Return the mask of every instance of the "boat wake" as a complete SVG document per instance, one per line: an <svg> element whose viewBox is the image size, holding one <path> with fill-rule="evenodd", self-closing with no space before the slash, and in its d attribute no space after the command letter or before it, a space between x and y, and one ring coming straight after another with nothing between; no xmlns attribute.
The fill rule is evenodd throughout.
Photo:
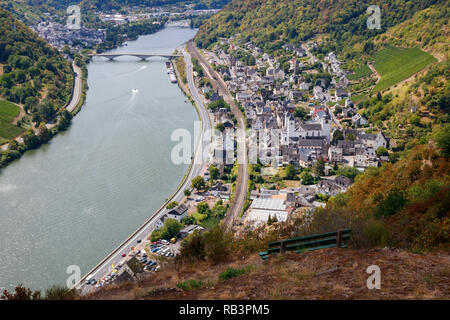
<svg viewBox="0 0 450 320"><path fill-rule="evenodd" d="M143 66L141 67L136 70L129 72L118 74L117 77L123 77L135 74L146 69L147 67L148 66Z"/></svg>

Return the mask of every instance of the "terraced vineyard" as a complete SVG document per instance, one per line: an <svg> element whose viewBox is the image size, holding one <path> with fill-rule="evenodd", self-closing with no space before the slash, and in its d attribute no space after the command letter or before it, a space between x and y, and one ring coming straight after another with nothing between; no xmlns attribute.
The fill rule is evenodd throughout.
<svg viewBox="0 0 450 320"><path fill-rule="evenodd" d="M0 101L0 143L5 142L4 140L8 140L15 137L23 132L24 130L12 124L11 123L16 116L20 113L20 107L12 103L5 101Z"/></svg>
<svg viewBox="0 0 450 320"><path fill-rule="evenodd" d="M373 92L381 91L389 87L410 77L415 73L420 71L433 62L438 61L433 56L417 48L403 48L388 46L373 55L374 67L381 76L380 80L374 88Z"/></svg>

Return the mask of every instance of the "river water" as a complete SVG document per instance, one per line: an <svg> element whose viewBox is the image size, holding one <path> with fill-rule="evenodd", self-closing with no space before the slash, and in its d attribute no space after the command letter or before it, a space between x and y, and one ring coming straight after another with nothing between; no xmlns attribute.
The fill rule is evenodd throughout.
<svg viewBox="0 0 450 320"><path fill-rule="evenodd" d="M96 57L88 66L88 82L89 88L85 105L72 121L72 125L67 131L56 136L50 143L37 150L29 152L0 172L0 288L10 289L20 283L27 287L42 290L54 284L65 284L67 267L71 265L80 266L82 276L125 239L153 214L175 190L187 170L188 165L174 165L170 159L171 150L177 142L170 141L172 131L178 128L185 128L193 132L193 122L198 119L195 111L176 84L170 83L165 64L166 59L152 57L145 62L133 57L121 57L114 61ZM112 52L172 53L175 48L195 35L196 30L171 27L151 35L143 36Z"/></svg>

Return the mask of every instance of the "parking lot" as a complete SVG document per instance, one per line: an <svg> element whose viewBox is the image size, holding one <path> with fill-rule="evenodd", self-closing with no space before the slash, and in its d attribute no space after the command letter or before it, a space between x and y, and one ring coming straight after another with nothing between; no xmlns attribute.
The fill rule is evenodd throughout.
<svg viewBox="0 0 450 320"><path fill-rule="evenodd" d="M96 279L88 276L85 280L85 284L94 286L97 288L113 283L125 271L123 267L126 262L133 257L136 258L142 268L143 272L150 273L159 271L161 267L160 263L157 261L156 257L174 258L178 252L180 241L174 243L164 240L159 240L154 242L146 241L143 244L140 240L139 243L140 251L136 248L127 255L123 252L122 259L116 266L112 265L110 272L100 279Z"/></svg>

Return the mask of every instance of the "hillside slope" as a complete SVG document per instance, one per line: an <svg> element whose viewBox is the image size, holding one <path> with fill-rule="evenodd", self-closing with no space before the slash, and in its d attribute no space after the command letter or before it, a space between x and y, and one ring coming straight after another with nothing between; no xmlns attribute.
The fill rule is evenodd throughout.
<svg viewBox="0 0 450 320"><path fill-rule="evenodd" d="M0 62L3 72L0 77L0 95L3 99L20 104L29 115L35 114L34 121L47 121L53 118L57 110L65 105L70 97L73 83L73 72L71 64L57 50L53 48L21 22L14 18L8 11L0 9Z"/></svg>
<svg viewBox="0 0 450 320"><path fill-rule="evenodd" d="M233 1L220 12L201 27L196 38L198 46L206 47L216 41L218 37L229 37L240 33L242 39L251 38L254 43L267 51L279 49L285 43L295 43L308 40L318 34L329 34L334 47L331 51L339 51L384 32L390 28L412 17L414 13L427 8L436 3L444 6L446 1L436 0L391 1L387 2L363 0L344 0L288 0L284 1L268 0L245 0L241 1ZM375 29L369 30L366 25L366 21L369 16L366 12L367 8L374 4L378 5L382 13L382 21L380 30Z"/></svg>
<svg viewBox="0 0 450 320"><path fill-rule="evenodd" d="M303 300L332 299L448 299L450 292L450 255L442 253L428 254L416 254L396 249L370 249L369 250L329 249L301 254L290 253L277 257L272 257L266 262L262 262L258 256L254 255L227 265L208 266L204 264L187 266L180 269L169 268L137 283L129 283L105 289L86 298L89 299L244 299L262 299L266 300L281 299ZM369 275L365 270L372 265L380 266L381 273L381 290L369 290L365 284ZM243 274L227 279L218 276L224 273L230 265L234 270L245 269ZM187 283L197 283L193 287L183 286Z"/></svg>

